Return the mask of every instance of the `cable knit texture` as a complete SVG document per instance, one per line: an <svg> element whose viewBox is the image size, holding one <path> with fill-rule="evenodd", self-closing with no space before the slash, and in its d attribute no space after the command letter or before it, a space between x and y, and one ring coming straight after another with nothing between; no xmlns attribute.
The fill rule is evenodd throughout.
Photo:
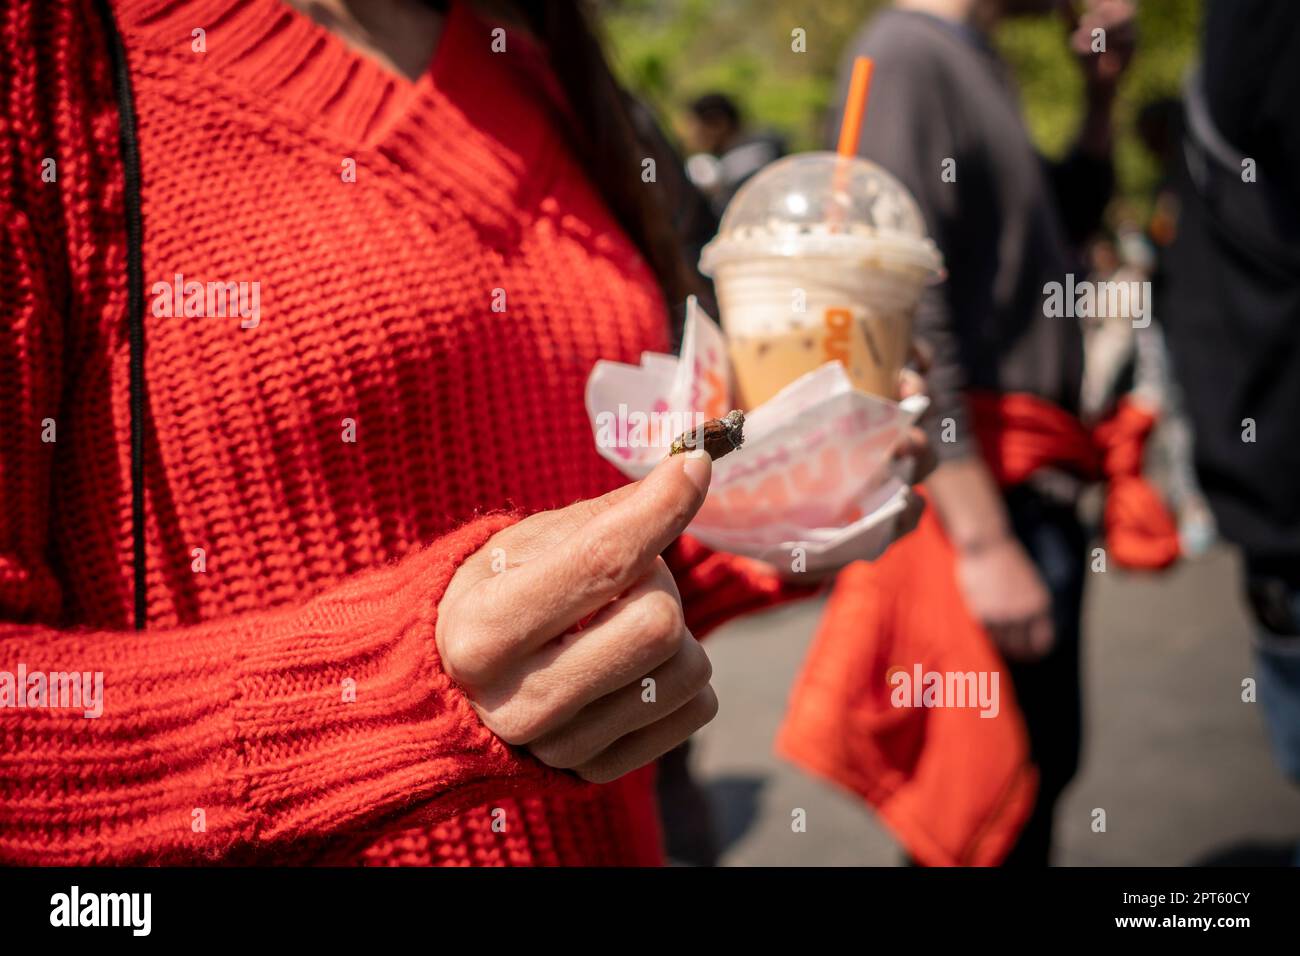
<svg viewBox="0 0 1300 956"><path fill-rule="evenodd" d="M605 492L621 480L595 453L583 403L584 381L597 358L627 361L668 346L667 316L652 276L586 182L557 129L553 79L526 37L508 31L506 53L492 53L491 25L454 3L431 68L414 83L393 76L278 0L135 0L117 5L137 103L143 186L148 402L146 425L148 630L132 632L126 264L117 114L104 35L88 1L52 4L13 0L0 27L0 214L3 224L0 336L0 622L0 671L103 671L104 714L95 720L63 707L0 707L0 861L9 863L356 862L403 864L653 864L661 858L650 769L595 788L548 769L493 736L441 670L432 634L437 602L453 572L496 531L521 515ZM695 632L792 594L754 564L711 553L684 538L670 555ZM173 282L259 283L257 326L198 307L167 309Z"/></svg>

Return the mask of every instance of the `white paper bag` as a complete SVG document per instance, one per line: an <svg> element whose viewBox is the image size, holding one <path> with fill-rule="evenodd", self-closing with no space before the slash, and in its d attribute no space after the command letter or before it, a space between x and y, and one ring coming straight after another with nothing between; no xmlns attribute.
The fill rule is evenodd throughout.
<svg viewBox="0 0 1300 956"><path fill-rule="evenodd" d="M891 458L895 446L928 406L928 399L917 395L896 403L855 390L839 362L830 362L798 379L746 415L743 447L715 463L708 498L687 531L707 546L785 566L816 571L878 556L892 539L894 519L907 506L909 491L904 472ZM599 453L632 479L644 477L667 455L673 439L708 420L723 417L732 407L730 372L724 335L692 298L688 302L681 358L644 352L640 365L598 361L587 382L586 404Z"/></svg>

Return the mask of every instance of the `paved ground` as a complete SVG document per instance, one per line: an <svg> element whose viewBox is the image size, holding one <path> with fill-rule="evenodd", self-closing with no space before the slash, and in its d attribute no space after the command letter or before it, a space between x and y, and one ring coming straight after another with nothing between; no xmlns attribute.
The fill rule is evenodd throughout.
<svg viewBox="0 0 1300 956"><path fill-rule="evenodd" d="M1085 670L1088 732L1083 769L1057 811L1058 861L1068 865L1187 865L1247 851L1257 856L1300 841L1300 788L1289 785L1271 764L1258 705L1240 702L1241 678L1252 675L1246 613L1237 592L1235 560L1225 548L1155 580L1112 571L1094 576L1085 611ZM732 624L708 640L722 712L697 739L695 769L710 792L727 847L723 859L727 865L896 865L901 857L897 846L861 803L775 758L771 745L792 679L809 641L821 602L810 602ZM1091 833L1091 811L1098 806L1107 810L1108 833ZM797 807L807 810L808 832L792 833L791 810Z"/></svg>

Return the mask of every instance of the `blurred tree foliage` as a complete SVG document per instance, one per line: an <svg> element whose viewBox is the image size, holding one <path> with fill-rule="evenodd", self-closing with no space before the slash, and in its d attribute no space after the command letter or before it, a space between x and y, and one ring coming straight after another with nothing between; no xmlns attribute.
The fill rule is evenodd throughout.
<svg viewBox="0 0 1300 956"><path fill-rule="evenodd" d="M824 140L824 120L845 44L872 12L884 5L884 0L817 0L811 4L782 0L599 0L600 9L614 67L628 87L649 102L666 122L680 133L686 104L700 93L717 90L733 95L753 124L783 132L795 150L820 148ZM1136 113L1148 102L1178 94L1184 74L1196 57L1201 0L1138 0L1140 47L1123 85L1117 109L1118 137L1117 161L1121 196L1143 211L1160 172L1135 135ZM1046 16L1008 20L995 40L1018 76L1032 135L1047 155L1058 155L1067 149L1081 116L1082 77L1073 65L1059 18ZM796 30L804 30L805 52L793 52Z"/></svg>

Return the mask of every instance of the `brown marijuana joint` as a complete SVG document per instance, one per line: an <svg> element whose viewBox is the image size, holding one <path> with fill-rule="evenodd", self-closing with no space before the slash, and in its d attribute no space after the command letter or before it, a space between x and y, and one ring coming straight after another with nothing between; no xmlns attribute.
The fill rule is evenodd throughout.
<svg viewBox="0 0 1300 956"><path fill-rule="evenodd" d="M722 419L715 419L706 422L698 428L686 432L676 438L671 445L670 456L680 454L701 447L715 461L737 449L743 444L744 413L739 410L733 410Z"/></svg>

